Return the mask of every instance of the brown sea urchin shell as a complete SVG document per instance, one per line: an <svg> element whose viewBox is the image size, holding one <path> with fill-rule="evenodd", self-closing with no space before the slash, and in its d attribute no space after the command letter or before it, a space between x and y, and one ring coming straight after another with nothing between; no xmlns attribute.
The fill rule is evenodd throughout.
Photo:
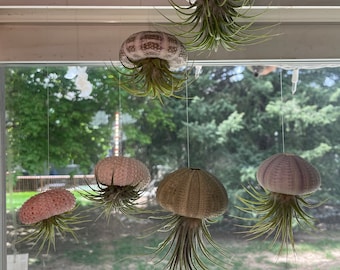
<svg viewBox="0 0 340 270"><path fill-rule="evenodd" d="M259 167L256 175L259 183L262 187L272 192L291 195L301 195L311 193L320 187L321 181L319 173L312 165L302 158L294 154L281 153L271 156L262 162Z"/></svg>
<svg viewBox="0 0 340 270"><path fill-rule="evenodd" d="M182 168L167 175L160 183L157 190L156 197L159 204L165 209L181 216L202 219L217 216L224 213L227 207L228 199L227 193L224 187L216 177L205 171L200 169L186 168Z"/></svg>
<svg viewBox="0 0 340 270"><path fill-rule="evenodd" d="M146 186L149 182L151 178L150 173L147 167L140 161L133 158L126 157L120 156L113 156L102 159L98 162L95 167L95 176L98 182L105 185L109 186L113 185L118 186L135 186L140 189Z"/></svg>

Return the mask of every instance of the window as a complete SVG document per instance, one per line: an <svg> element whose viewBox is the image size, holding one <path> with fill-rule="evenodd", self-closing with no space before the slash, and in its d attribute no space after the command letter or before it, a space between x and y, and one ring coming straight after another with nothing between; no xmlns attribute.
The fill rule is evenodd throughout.
<svg viewBox="0 0 340 270"><path fill-rule="evenodd" d="M133 96L121 89L112 77L114 68L106 66L9 66L5 69L6 121L7 254L29 253L29 269L164 269L164 262L156 264L160 257L153 259L152 251L168 234L160 231L151 236L147 234L158 222L145 216L132 219L116 212L111 214L108 222L102 212L79 194L90 184L94 184L93 169L97 161L109 155L117 154L139 159L150 169L152 180L140 202L146 209L159 210L155 197L158 182L168 173L185 166L202 168L214 174L223 184L229 195L228 211L208 228L220 246L229 249L233 264L226 269L335 269L340 262L339 227L339 186L340 79L340 68L330 65L320 68L303 67L299 69L278 64L273 68L254 64L253 66L230 66L226 65L195 67L190 71L190 80L178 94L181 98L163 98L163 105L159 100ZM258 166L262 160L277 152L290 152L300 155L311 163L319 170L322 180L321 188L307 198L313 203L324 202L321 206L307 210L315 219L316 231L307 233L297 224L293 224L296 243L296 257L289 248L288 256L277 256L278 245L271 246L271 238L247 241L239 225L250 225L238 217L248 216L237 208L240 204L238 196L247 196L242 186L257 185L255 174ZM76 226L77 241L69 234L56 236L56 250L51 249L48 254L43 251L36 257L37 247L32 248L32 242L13 243L32 232L17 221L17 210L26 199L39 192L60 187L67 188L76 194L78 206L75 212L86 217L85 222ZM298 74L295 89L292 79Z"/></svg>

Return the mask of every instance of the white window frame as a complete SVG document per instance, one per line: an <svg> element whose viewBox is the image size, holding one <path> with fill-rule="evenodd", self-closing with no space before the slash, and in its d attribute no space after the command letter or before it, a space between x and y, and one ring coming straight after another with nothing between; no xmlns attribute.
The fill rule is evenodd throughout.
<svg viewBox="0 0 340 270"><path fill-rule="evenodd" d="M84 0L81 7L77 1L69 0L57 5L51 0L16 0L13 6L13 0L2 0L0 8L0 164L0 268L5 270L7 266L6 251L6 217L5 114L5 67L9 65L37 63L42 64L108 64L118 61L118 53L120 45L127 36L134 32L153 29L155 22L166 24L166 20L158 13L159 9L172 19L176 19L174 12L166 3L160 5L158 0L129 0L130 6L119 6L120 0L96 0L96 6L91 6L94 1ZM253 11L258 12L266 11L258 19L258 25L271 25L277 23L276 30L280 34L265 42L247 47L242 50L233 52L227 52L221 49L216 52L192 53L188 57L194 65L262 65L280 65L284 68L292 68L296 67L305 68L340 65L340 0L269 0L259 0Z"/></svg>

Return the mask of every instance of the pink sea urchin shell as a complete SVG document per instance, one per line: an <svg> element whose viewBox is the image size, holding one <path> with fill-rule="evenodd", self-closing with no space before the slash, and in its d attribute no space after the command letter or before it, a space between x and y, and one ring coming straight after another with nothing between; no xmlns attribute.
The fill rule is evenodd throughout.
<svg viewBox="0 0 340 270"><path fill-rule="evenodd" d="M294 154L280 153L271 156L261 163L257 172L257 180L261 186L273 192L291 195L301 195L311 193L320 187L321 181L319 173L312 165L302 158Z"/></svg>
<svg viewBox="0 0 340 270"><path fill-rule="evenodd" d="M253 216L249 218L240 218L246 220L252 220L256 222L250 226L244 225L248 230L247 234L252 240L266 235L266 238L273 235L273 242L280 241L281 243L279 254L281 253L284 247L288 247L289 243L295 252L293 225L295 221L297 225L303 224L302 229L309 227L314 230L314 222L312 216L307 213L305 209L316 207L321 204L311 204L306 198L320 187L321 181L318 170L301 157L293 154L283 153L279 153L271 156L262 162L257 171L256 176L259 184L263 187L264 191L251 186L250 189L245 189L247 195L252 199L244 198L238 198L245 206L237 208Z"/></svg>
<svg viewBox="0 0 340 270"><path fill-rule="evenodd" d="M70 191L63 189L56 189L52 190L49 190L45 192L37 194L26 201L23 205L19 211L19 217L20 221L24 224L33 224L49 218L53 216L59 215L69 211L75 207L76 201L75 197Z"/></svg>
<svg viewBox="0 0 340 270"><path fill-rule="evenodd" d="M95 177L97 184L97 189L90 186L91 192L84 192L82 195L87 199L95 202L104 207L104 212L108 219L112 211L119 211L125 215L129 215L141 213L140 209L136 207L136 201L142 196L142 191L151 179L150 173L147 167L140 161L133 158L118 156L111 157L108 157L101 160L96 164L94 171Z"/></svg>
<svg viewBox="0 0 340 270"><path fill-rule="evenodd" d="M118 156L114 156L112 157L108 157L101 160L96 164L95 169L95 176L98 182L105 185L109 186L113 185L118 186L136 186L139 190L147 185L151 178L150 173L147 167L140 161L133 158Z"/></svg>

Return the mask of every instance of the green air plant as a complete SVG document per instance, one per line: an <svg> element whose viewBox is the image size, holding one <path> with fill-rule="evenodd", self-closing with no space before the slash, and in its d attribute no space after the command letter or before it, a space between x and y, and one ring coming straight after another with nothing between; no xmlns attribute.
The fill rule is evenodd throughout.
<svg viewBox="0 0 340 270"><path fill-rule="evenodd" d="M208 230L208 223L212 222L213 218L221 215L226 211L228 200L227 192L222 184L211 174L201 169L187 168L182 168L167 175L159 184L156 194L156 199L160 206L173 214L160 217L163 221L161 231L169 234L167 238L159 245L156 254L159 254L165 251L164 259L170 255L166 268L172 270L179 269L183 270L196 269L209 269L203 259L204 258L208 260L212 263L221 266L224 270L225 264L226 252L213 240L211 235ZM209 246L214 249L208 250Z"/></svg>
<svg viewBox="0 0 340 270"><path fill-rule="evenodd" d="M164 32L156 31L142 31L131 35L125 40L121 46L119 54L119 60L127 72L119 71L123 81L119 83L121 87L133 95L138 96L147 96L156 97L161 100L162 96L170 97L175 95L174 93L182 89L187 79L187 73L185 69L188 57L187 52L183 44L174 36Z"/></svg>
<svg viewBox="0 0 340 270"><path fill-rule="evenodd" d="M138 209L136 201L141 197L143 190L150 181L151 177L148 168L140 161L134 158L119 156L114 156L110 157L106 157L98 162L95 167L95 177L97 184L97 188L90 187L90 191L80 193L86 198L96 203L99 207L103 207L104 211L103 212L109 220L112 211L118 211L126 215L131 215L140 213L142 210Z"/></svg>
<svg viewBox="0 0 340 270"><path fill-rule="evenodd" d="M239 207L239 209L256 216L255 218L244 218L248 220L255 221L255 225L244 225L247 229L247 233L251 240L265 235L268 237L273 235L273 242L280 241L280 253L284 247L291 246L295 252L293 229L293 221L295 220L301 225L314 228L313 219L304 209L318 206L313 205L306 200L306 197L319 188L321 183L319 172L312 165L302 158L294 154L282 153L271 156L261 163L256 174L258 182L263 189L262 191L253 187L246 190L251 199L239 198L244 205L243 207Z"/></svg>
<svg viewBox="0 0 340 270"><path fill-rule="evenodd" d="M176 26L179 26L176 35L189 39L185 43L188 50L193 51L218 50L219 45L229 51L237 50L242 46L253 44L266 40L269 36L268 33L263 33L264 27L255 28L254 23L255 17L259 16L259 14L248 15L254 0L187 0L190 6L181 6L174 0L169 0L170 5L178 12L179 22L168 19Z"/></svg>
<svg viewBox="0 0 340 270"><path fill-rule="evenodd" d="M76 239L74 230L76 229L69 225L75 225L83 222L78 215L71 215L76 205L76 200L74 196L70 191L63 189L52 189L35 195L26 201L22 206L19 211L18 217L22 224L32 227L33 231L26 236L19 240L19 242L29 242L33 241L33 247L40 242L39 254L47 243L47 254L51 245L55 248L55 235L58 231L60 234L69 233Z"/></svg>

